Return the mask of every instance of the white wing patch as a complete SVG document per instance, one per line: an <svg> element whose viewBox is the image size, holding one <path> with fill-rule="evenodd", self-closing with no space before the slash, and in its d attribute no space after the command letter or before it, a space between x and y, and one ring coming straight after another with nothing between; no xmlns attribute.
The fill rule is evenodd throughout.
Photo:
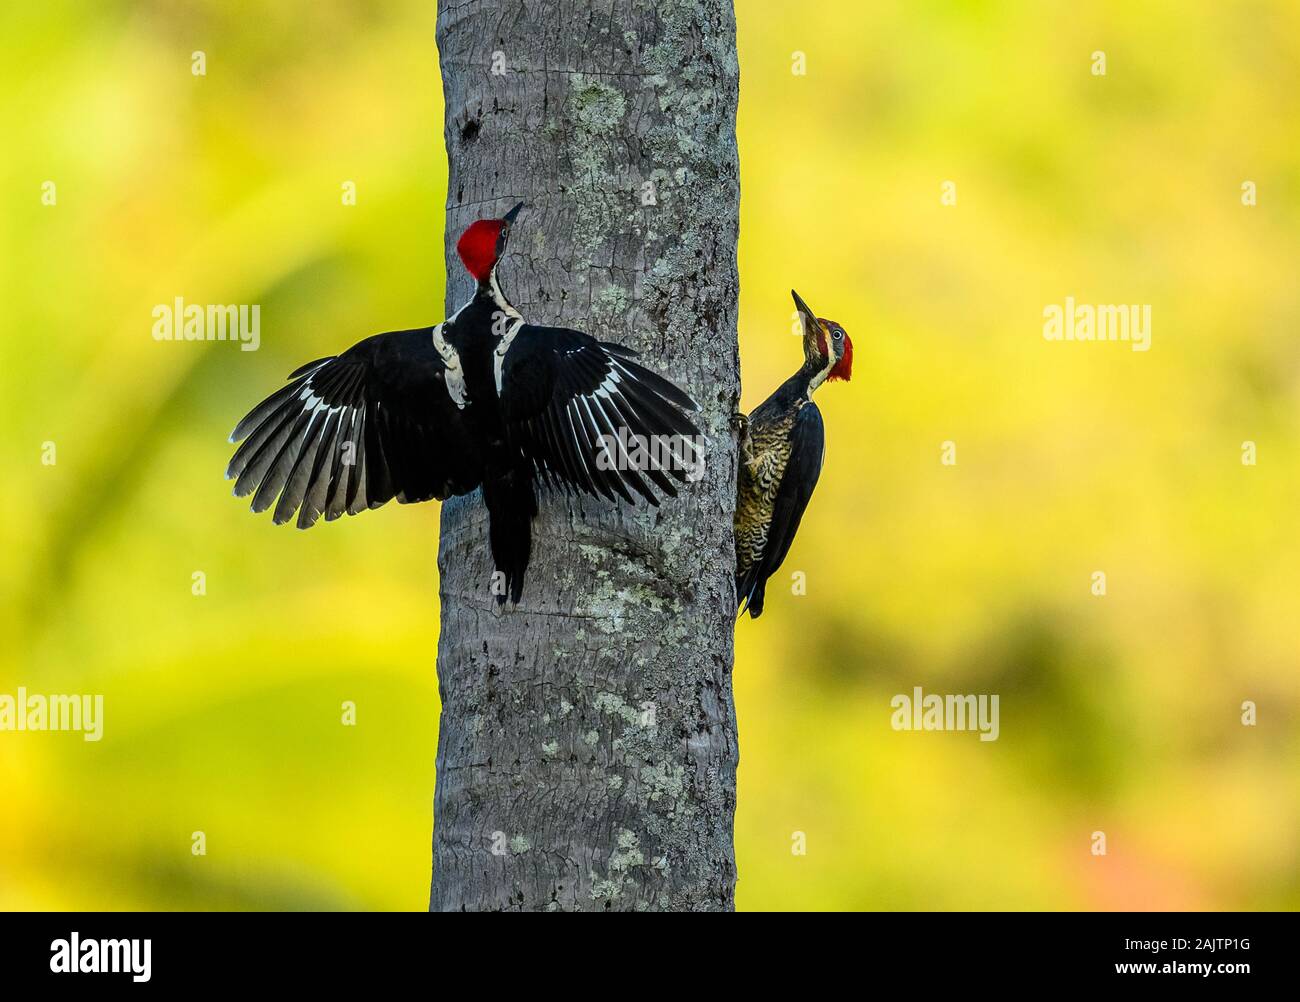
<svg viewBox="0 0 1300 1002"><path fill-rule="evenodd" d="M508 326L494 352L494 366L495 384L499 396L502 391L503 385L503 368L505 356L518 332L524 324L523 318L515 314L516 319Z"/></svg>
<svg viewBox="0 0 1300 1002"><path fill-rule="evenodd" d="M615 365L611 365L610 371L601 384L595 391L598 396L608 399L621 381L621 376Z"/></svg>
<svg viewBox="0 0 1300 1002"><path fill-rule="evenodd" d="M464 409L467 402L464 374L458 352L448 343L443 335L444 324L439 324L432 329L432 341L442 360L446 369L444 384L450 397L459 409Z"/></svg>

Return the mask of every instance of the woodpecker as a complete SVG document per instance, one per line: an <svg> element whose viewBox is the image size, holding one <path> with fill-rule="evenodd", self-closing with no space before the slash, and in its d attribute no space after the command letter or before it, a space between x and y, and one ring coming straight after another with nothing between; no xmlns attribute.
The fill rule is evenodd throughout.
<svg viewBox="0 0 1300 1002"><path fill-rule="evenodd" d="M480 487L489 515L489 544L502 586L492 588L498 604L519 602L531 553L531 524L538 511L538 485L658 506L660 493L676 497L676 484L692 480L702 461L700 432L685 413L699 409L695 401L673 383L638 363L634 351L573 329L530 325L503 294L497 271L522 202L500 218L478 220L468 227L456 245L460 259L477 284L473 295L453 316L434 326L371 335L340 354L308 362L238 423L229 441L242 442L226 470L237 497L253 495L251 510L262 513L274 504L273 521L280 525L295 518L299 529L389 502L412 503L467 494ZM627 449L627 443L660 442L660 449Z"/></svg>
<svg viewBox="0 0 1300 1002"><path fill-rule="evenodd" d="M824 425L820 411L812 399L813 392L826 380L851 379L852 342L840 323L818 318L798 294L791 290L803 330L804 364L747 417L739 415L741 451L735 519L737 609L755 618L762 614L766 581L784 561L818 479L825 455Z"/></svg>

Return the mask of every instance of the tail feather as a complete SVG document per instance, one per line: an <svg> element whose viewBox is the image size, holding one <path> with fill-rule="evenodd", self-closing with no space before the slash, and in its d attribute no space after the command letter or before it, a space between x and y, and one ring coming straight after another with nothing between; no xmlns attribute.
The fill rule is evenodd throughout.
<svg viewBox="0 0 1300 1002"><path fill-rule="evenodd" d="M536 492L531 472L524 468L515 468L498 477L484 479L483 494L489 514L489 543L495 567L504 577L505 590L493 589L498 604L504 604L508 595L511 602L516 605L521 599L524 577L531 558L531 524L538 511Z"/></svg>
<svg viewBox="0 0 1300 1002"><path fill-rule="evenodd" d="M766 579L754 573L752 569L750 573L737 576L737 617L743 616L747 610L751 618L756 619L762 614L765 596Z"/></svg>

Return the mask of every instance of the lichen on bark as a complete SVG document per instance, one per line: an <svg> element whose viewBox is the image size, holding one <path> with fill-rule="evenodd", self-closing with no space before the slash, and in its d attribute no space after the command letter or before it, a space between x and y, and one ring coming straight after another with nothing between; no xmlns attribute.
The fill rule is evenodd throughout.
<svg viewBox="0 0 1300 1002"><path fill-rule="evenodd" d="M439 561L442 629L437 657L441 698L431 907L442 909L726 909L733 906L736 731L732 693L734 442L730 424L739 396L736 333L739 181L734 128L738 83L733 12L729 0L594 0L586 3L441 1L438 40L446 103L448 309L462 302L471 289L454 256L454 240L472 220L526 202L500 273L507 294L531 321L572 326L627 345L701 401L701 429L709 436L704 477L655 509L545 493L534 529L534 554L521 605L498 610L490 596L484 510L477 494L444 503Z"/></svg>

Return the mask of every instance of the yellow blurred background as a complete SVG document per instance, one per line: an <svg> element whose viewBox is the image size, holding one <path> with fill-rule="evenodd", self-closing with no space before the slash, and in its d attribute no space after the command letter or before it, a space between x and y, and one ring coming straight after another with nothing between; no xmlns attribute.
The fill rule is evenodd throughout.
<svg viewBox="0 0 1300 1002"><path fill-rule="evenodd" d="M741 346L747 410L799 364L789 287L854 337L855 379L821 389L828 458L801 534L758 622L739 623L735 677L742 750L736 835L740 908L1295 908L1300 905L1300 535L1300 10L1294 3L832 2L792 5L740 0ZM432 2L46 2L0 11L0 271L7 514L0 526L0 692L103 693L105 738L0 732L0 908L425 908L436 740L437 506L394 507L304 533L251 516L222 479L234 420L297 365L375 333L441 317L445 160ZM932 693L1000 693L1001 737L892 731L890 698L917 685ZM263 347L153 341L151 309L178 296L195 303L261 303ZM1152 305L1152 348L1044 341L1043 308L1066 299ZM356 701L357 727L340 726L341 701ZM807 595L790 594L790 572L807 574ZM191 75L192 51L205 51L207 76ZM191 855L191 832L202 830L208 855ZM1106 832L1108 855L1091 854L1093 832ZM1258 705L1257 725L1242 726L1244 700Z"/></svg>

